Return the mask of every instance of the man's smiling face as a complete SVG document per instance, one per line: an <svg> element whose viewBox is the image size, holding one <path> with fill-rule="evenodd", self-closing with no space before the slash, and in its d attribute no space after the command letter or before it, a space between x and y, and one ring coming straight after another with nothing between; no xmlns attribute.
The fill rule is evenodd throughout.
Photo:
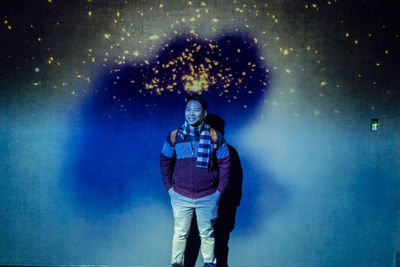
<svg viewBox="0 0 400 267"><path fill-rule="evenodd" d="M188 123L192 126L197 126L201 124L207 113L203 108L200 102L199 102L195 100L191 100L187 103L185 111L185 118Z"/></svg>

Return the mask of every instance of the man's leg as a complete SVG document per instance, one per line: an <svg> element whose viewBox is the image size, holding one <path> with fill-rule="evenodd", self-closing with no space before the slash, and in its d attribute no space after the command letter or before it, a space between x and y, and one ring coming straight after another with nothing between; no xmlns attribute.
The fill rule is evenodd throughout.
<svg viewBox="0 0 400 267"><path fill-rule="evenodd" d="M200 236L201 240L201 250L204 260L205 266L215 266L216 262L214 251L215 244L214 235L214 230L213 226L217 217L218 205L220 195L219 191L211 195L201 198L195 200L196 212L199 231Z"/></svg>
<svg viewBox="0 0 400 267"><path fill-rule="evenodd" d="M170 194L171 198L171 203L173 211L174 219L174 232L172 246L172 255L171 264L182 264L183 267L184 259L184 255L186 244L187 237L189 232L194 209L191 204L191 199L180 195L173 190Z"/></svg>

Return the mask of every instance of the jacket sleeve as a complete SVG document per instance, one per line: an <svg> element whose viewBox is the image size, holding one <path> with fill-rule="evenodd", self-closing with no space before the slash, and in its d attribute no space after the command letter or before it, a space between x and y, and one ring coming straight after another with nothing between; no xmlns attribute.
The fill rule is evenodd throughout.
<svg viewBox="0 0 400 267"><path fill-rule="evenodd" d="M223 194L227 186L229 181L230 167L230 159L229 150L224 138L221 134L218 133L218 148L216 152L216 156L218 164L219 172L219 183L217 189L221 194Z"/></svg>
<svg viewBox="0 0 400 267"><path fill-rule="evenodd" d="M168 135L168 136L164 143L160 156L160 167L162 180L165 187L168 190L173 187L172 181L172 177L174 169L174 166L176 158L175 150L171 143L170 139L170 135Z"/></svg>

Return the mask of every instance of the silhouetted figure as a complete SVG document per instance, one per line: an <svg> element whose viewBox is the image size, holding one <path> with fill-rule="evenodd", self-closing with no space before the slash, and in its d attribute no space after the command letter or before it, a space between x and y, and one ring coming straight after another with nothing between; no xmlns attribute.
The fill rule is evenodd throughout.
<svg viewBox="0 0 400 267"><path fill-rule="evenodd" d="M242 194L243 172L239 155L235 148L228 144L229 153L230 153L231 164L230 179L227 187L220 199L218 211L218 216L215 226L214 224L215 232L215 253L217 260L217 267L224 267L228 266L228 252L229 248L228 245L230 234L234 230L236 212L241 200Z"/></svg>
<svg viewBox="0 0 400 267"><path fill-rule="evenodd" d="M228 267L228 253L229 249L228 245L230 234L234 230L236 212L241 200L242 194L243 172L239 155L235 148L228 144L229 154L230 152L231 167L228 185L224 193L220 198L218 210L218 217L214 226L215 244L215 254L218 267ZM198 231L196 221L192 220L191 230L188 237L188 241L185 252L185 267L194 267L199 253L200 245L200 240ZM215 114L208 114L205 120L209 125L224 135L225 122L222 118Z"/></svg>

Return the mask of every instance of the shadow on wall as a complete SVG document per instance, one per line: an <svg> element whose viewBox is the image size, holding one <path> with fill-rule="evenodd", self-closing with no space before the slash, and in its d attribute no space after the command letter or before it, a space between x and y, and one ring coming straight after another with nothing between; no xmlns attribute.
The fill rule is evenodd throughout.
<svg viewBox="0 0 400 267"><path fill-rule="evenodd" d="M66 189L66 195L77 212L86 219L106 222L107 217L130 209L144 207L155 200L168 207L167 195L160 179L159 156L163 142L170 131L180 126L184 119L184 100L187 94L200 92L209 102L209 111L214 112L229 122L231 128L237 130L255 114L267 94L267 86L270 82L267 68L261 60L253 38L236 33L223 35L217 40L213 41L205 39L201 40L189 35L171 39L148 61L110 67L102 73L91 93L78 115L79 123L71 131L69 160L65 165L66 178L63 185ZM248 190L258 189L257 179L247 176ZM259 196L256 190L248 194L249 201L256 202ZM247 210L246 217L255 218L252 210ZM244 165L243 169L249 168Z"/></svg>

